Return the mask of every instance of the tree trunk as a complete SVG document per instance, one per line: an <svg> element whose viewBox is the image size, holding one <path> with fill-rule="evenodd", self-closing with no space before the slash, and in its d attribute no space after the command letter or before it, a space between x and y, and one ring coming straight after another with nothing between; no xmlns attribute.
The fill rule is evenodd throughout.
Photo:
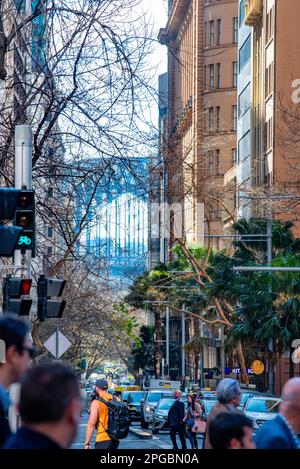
<svg viewBox="0 0 300 469"><path fill-rule="evenodd" d="M194 376L194 380L197 381L199 380L199 368L200 356L200 352L195 352L194 355L195 366L194 370L195 370Z"/></svg>
<svg viewBox="0 0 300 469"><path fill-rule="evenodd" d="M156 339L155 344L155 369L157 378L159 378L161 374L161 370L162 354L161 349L162 341L161 343L162 337L162 326L161 315L160 310L157 309L155 312L155 335Z"/></svg>
<svg viewBox="0 0 300 469"><path fill-rule="evenodd" d="M241 340L239 340L237 345L236 350L237 357L239 364L241 372L241 382L244 384L249 384L249 378L247 372L243 350Z"/></svg>

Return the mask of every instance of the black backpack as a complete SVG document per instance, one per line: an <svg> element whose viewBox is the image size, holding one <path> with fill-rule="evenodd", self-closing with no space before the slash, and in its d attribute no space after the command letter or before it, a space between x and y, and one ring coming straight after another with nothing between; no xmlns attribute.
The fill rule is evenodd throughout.
<svg viewBox="0 0 300 469"><path fill-rule="evenodd" d="M108 427L109 428L105 429L110 437L114 440L120 440L126 438L129 432L130 422L129 411L124 403L116 400L107 401L99 396L96 398L101 402L107 405L109 414L108 419Z"/></svg>

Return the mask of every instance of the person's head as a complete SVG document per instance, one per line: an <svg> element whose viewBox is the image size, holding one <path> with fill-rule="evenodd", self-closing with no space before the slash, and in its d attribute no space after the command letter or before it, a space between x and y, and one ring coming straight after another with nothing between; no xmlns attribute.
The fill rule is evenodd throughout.
<svg viewBox="0 0 300 469"><path fill-rule="evenodd" d="M29 329L26 323L21 319L13 315L5 315L0 318L0 340L4 343L5 353L4 352L5 357L0 358L5 358L0 365L2 367L6 370L9 377L9 385L19 380L20 377L30 365L30 361L33 356L34 351L29 336Z"/></svg>
<svg viewBox="0 0 300 469"><path fill-rule="evenodd" d="M296 431L300 431L300 377L296 377L287 381L284 386L282 392L282 402L280 406L280 411L288 420L291 419L293 420L293 427L295 423L297 427Z"/></svg>
<svg viewBox="0 0 300 469"><path fill-rule="evenodd" d="M175 390L174 393L174 398L176 399L181 398L182 393L181 392L180 390Z"/></svg>
<svg viewBox="0 0 300 469"><path fill-rule="evenodd" d="M231 404L237 407L240 405L242 393L238 381L234 379L228 378L224 378L226 379L221 380L217 387L216 392L216 396L219 402L223 404Z"/></svg>
<svg viewBox="0 0 300 469"><path fill-rule="evenodd" d="M213 449L255 449L255 444L253 440L253 425L251 420L242 413L234 412L231 413L227 412L216 414L216 416L212 420L209 427L209 438Z"/></svg>
<svg viewBox="0 0 300 469"><path fill-rule="evenodd" d="M107 392L108 390L108 381L104 379L98 379L95 385L96 391L98 394L102 392Z"/></svg>
<svg viewBox="0 0 300 469"><path fill-rule="evenodd" d="M191 405L193 410L195 410L195 407L196 399L194 394L190 393L187 398L188 402L188 404L190 404Z"/></svg>
<svg viewBox="0 0 300 469"><path fill-rule="evenodd" d="M80 386L72 368L66 365L55 363L48 363L35 366L27 371L21 379L21 387L19 408L20 416L25 425L34 428L41 432L45 431L50 438L56 439L59 437L59 444L63 447L67 448L75 438L80 417L81 407Z"/></svg>

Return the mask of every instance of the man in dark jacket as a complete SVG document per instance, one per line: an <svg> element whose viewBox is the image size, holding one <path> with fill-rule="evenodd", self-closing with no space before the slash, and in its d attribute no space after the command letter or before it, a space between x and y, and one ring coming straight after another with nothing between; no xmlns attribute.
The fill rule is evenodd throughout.
<svg viewBox="0 0 300 469"><path fill-rule="evenodd" d="M16 434L10 436L2 449L59 449L68 448L75 438L80 417L81 405L80 390L78 381L72 369L68 366L56 363L36 365L28 371L21 380L21 389L19 409L22 422L22 427L18 430Z"/></svg>
<svg viewBox="0 0 300 469"><path fill-rule="evenodd" d="M282 392L282 401L279 413L275 418L265 423L256 433L255 438L255 442L258 449L300 449L300 441L298 436L300 433L300 379L298 376L297 378L293 378L286 382Z"/></svg>
<svg viewBox="0 0 300 469"><path fill-rule="evenodd" d="M24 321L11 315L4 315L0 320L0 396L0 448L5 443L6 439L10 436L11 432L8 420L8 411L10 406L9 391L9 387L14 383L18 382L20 377L30 365L30 360L34 352L28 334L29 330Z"/></svg>
<svg viewBox="0 0 300 469"><path fill-rule="evenodd" d="M173 446L173 450L177 450L178 448L176 440L176 436L178 432L181 443L183 451L187 449L186 443L185 430L185 426L183 420L185 413L185 409L184 404L181 400L181 391L177 389L174 393L175 400L170 409L168 415L168 420L171 428L170 432L170 436L172 441Z"/></svg>

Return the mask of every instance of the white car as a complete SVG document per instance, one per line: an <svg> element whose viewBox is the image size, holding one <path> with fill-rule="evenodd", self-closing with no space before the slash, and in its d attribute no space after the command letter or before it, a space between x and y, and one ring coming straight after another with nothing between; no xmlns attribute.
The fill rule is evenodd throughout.
<svg viewBox="0 0 300 469"><path fill-rule="evenodd" d="M275 418L279 410L279 406L281 402L281 398L271 397L267 397L265 396L261 397L253 396L248 399L245 405L244 409L245 415L253 421L254 429L257 429L261 426L267 421Z"/></svg>

